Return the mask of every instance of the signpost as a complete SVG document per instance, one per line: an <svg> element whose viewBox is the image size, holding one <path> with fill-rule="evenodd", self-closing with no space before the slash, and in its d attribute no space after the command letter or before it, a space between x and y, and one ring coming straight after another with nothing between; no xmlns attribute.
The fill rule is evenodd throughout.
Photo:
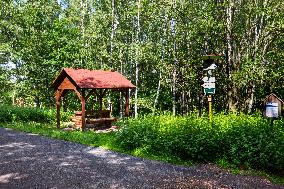
<svg viewBox="0 0 284 189"><path fill-rule="evenodd" d="M213 71L217 66L214 64L212 64L207 68L203 70L207 71L207 76L202 79L204 83L202 86L204 89L205 96L206 95L208 95L209 111L209 121L212 122L212 94L215 94L215 77L213 77Z"/></svg>

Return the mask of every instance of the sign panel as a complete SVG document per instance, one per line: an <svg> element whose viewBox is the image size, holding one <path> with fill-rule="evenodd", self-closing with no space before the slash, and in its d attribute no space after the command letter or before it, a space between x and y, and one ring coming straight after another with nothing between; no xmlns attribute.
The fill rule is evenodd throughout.
<svg viewBox="0 0 284 189"><path fill-rule="evenodd" d="M204 92L205 96L207 94L215 94L215 88L204 88Z"/></svg>
<svg viewBox="0 0 284 189"><path fill-rule="evenodd" d="M278 113L278 103L266 103L266 109L265 113L267 117L274 118L279 116Z"/></svg>
<svg viewBox="0 0 284 189"><path fill-rule="evenodd" d="M204 83L202 86L205 88L215 88L215 83Z"/></svg>
<svg viewBox="0 0 284 189"><path fill-rule="evenodd" d="M215 81L215 77L204 77L202 80L205 82L214 83Z"/></svg>

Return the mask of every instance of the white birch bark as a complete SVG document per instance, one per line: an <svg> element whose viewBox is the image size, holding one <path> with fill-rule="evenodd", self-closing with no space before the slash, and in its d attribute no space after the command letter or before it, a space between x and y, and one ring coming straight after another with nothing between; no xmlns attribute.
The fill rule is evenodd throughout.
<svg viewBox="0 0 284 189"><path fill-rule="evenodd" d="M137 5L137 20L136 41L136 51L135 70L135 83L136 87L135 94L134 114L135 118L139 117L138 116L138 101L139 79L139 62L138 64L139 58L139 36L141 28L140 27L140 0L138 0Z"/></svg>
<svg viewBox="0 0 284 189"><path fill-rule="evenodd" d="M161 81L162 73L163 72L159 71L159 79L157 88L156 92L156 96L154 102L154 112L156 109L156 105L157 107L160 92L161 85Z"/></svg>
<svg viewBox="0 0 284 189"><path fill-rule="evenodd" d="M112 19L111 32L110 47L110 56L109 65L111 69L113 65L112 66L113 62L113 41L116 27L115 24L115 4L114 0L112 0L112 12L111 10L112 14Z"/></svg>
<svg viewBox="0 0 284 189"><path fill-rule="evenodd" d="M235 4L234 0L230 0L228 6L226 10L226 24L227 30L226 34L227 46L227 62L228 76L230 80L232 79L231 77L232 73L234 70L234 66L233 47L233 40L232 36L233 30L233 21ZM236 111L236 105L234 99L235 91L234 84L235 83L231 82L230 83L228 87L228 107L230 111Z"/></svg>
<svg viewBox="0 0 284 189"><path fill-rule="evenodd" d="M172 103L173 107L172 108L172 112L175 117L176 113L176 81L177 69L177 65L176 48L176 21L174 17L172 17L171 21L172 21L171 25L174 39L173 49L174 57L174 66L173 71L172 88ZM173 3L173 8L175 12L176 6L176 1L174 0Z"/></svg>

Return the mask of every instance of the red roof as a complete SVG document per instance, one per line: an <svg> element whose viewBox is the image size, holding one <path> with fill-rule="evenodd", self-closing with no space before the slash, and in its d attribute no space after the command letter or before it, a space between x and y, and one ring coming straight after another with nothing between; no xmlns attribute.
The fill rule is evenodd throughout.
<svg viewBox="0 0 284 189"><path fill-rule="evenodd" d="M52 87L57 88L64 79L64 78L69 76L69 79L73 80L75 83L79 88L92 89L96 88L107 89L131 88L135 88L135 86L121 74L115 71L92 70L81 69L65 68L64 68L60 73L58 77L53 81Z"/></svg>

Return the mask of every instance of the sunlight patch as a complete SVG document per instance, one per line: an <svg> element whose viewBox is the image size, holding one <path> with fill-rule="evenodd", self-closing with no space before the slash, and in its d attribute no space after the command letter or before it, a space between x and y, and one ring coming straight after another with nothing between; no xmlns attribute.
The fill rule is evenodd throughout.
<svg viewBox="0 0 284 189"><path fill-rule="evenodd" d="M26 176L25 175L21 175L18 173L8 173L10 174L1 175L0 178L0 183L8 183L12 180L17 180L22 178Z"/></svg>

